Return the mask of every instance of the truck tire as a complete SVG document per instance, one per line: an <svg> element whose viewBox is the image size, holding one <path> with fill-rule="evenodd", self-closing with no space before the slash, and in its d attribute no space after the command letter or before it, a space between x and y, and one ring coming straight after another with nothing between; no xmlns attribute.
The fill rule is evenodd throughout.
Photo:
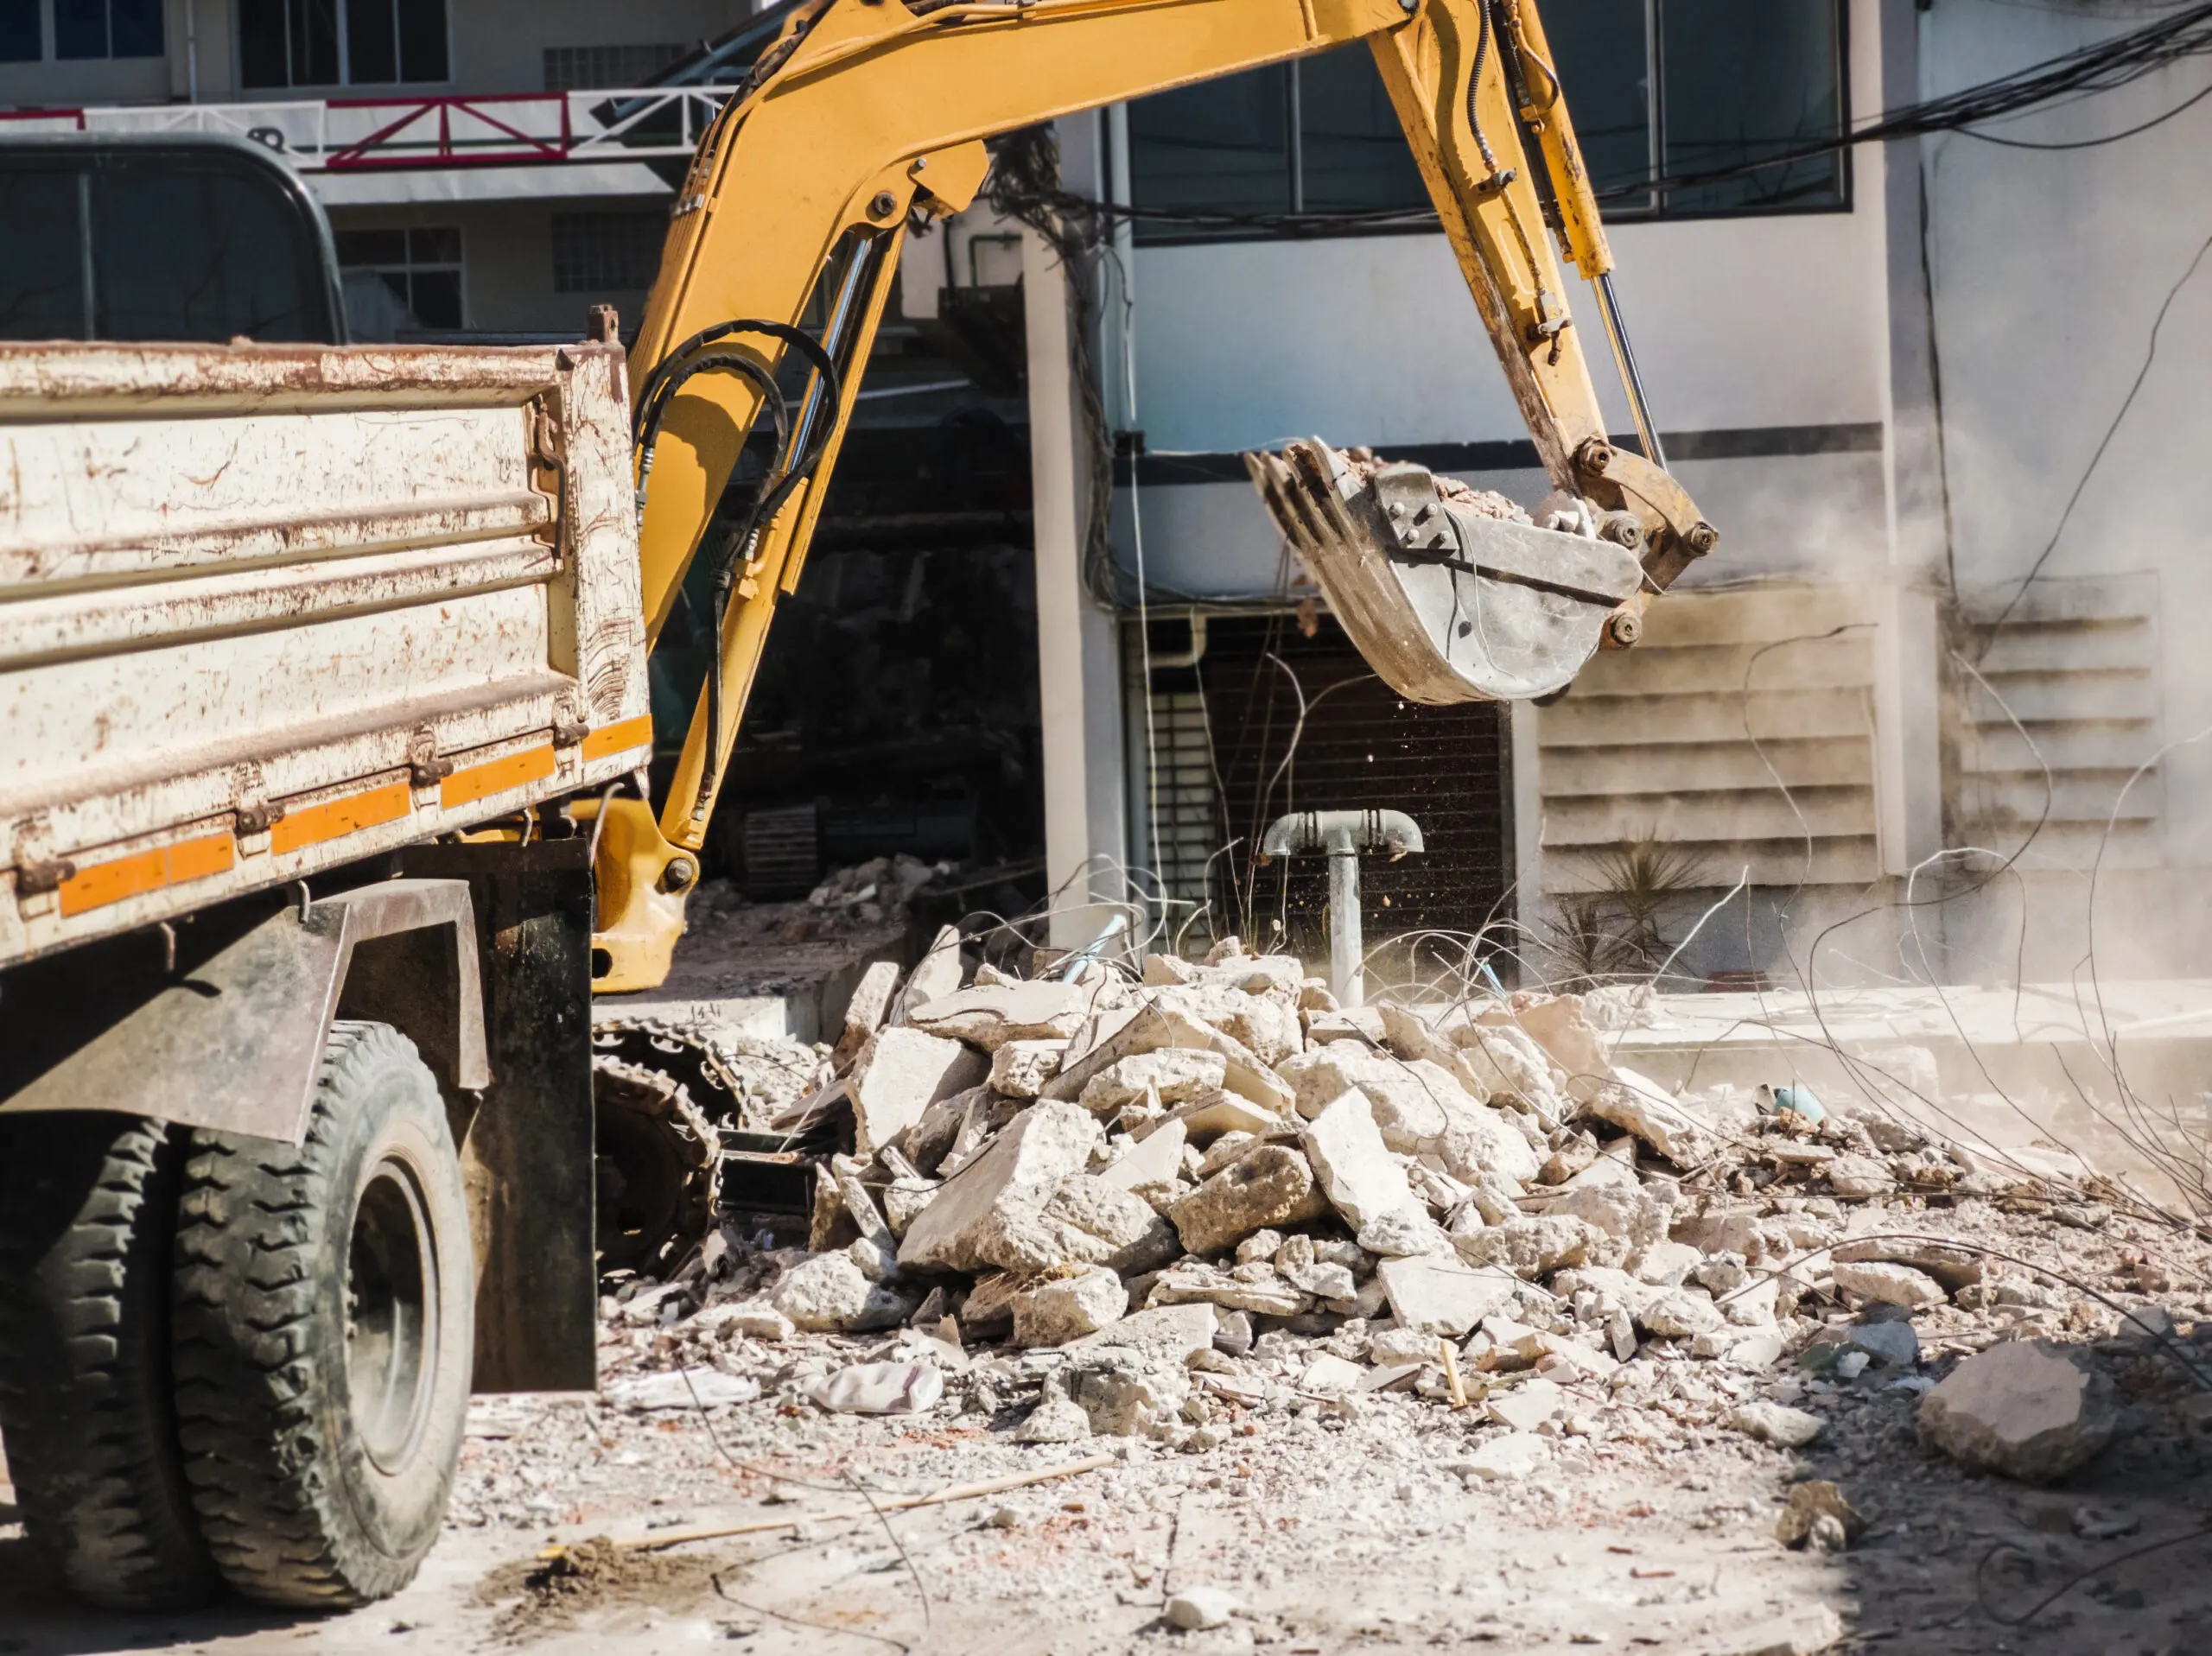
<svg viewBox="0 0 2212 1656"><path fill-rule="evenodd" d="M220 1574L244 1596L292 1608L334 1609L370 1603L406 1585L438 1535L463 1435L473 1356L473 1267L461 1173L437 1085L410 1041L381 1023L339 1022L329 1037L305 1139L299 1147L207 1130L194 1133L185 1171L175 1252L174 1333L179 1435L202 1532Z"/></svg>
<svg viewBox="0 0 2212 1656"><path fill-rule="evenodd" d="M170 1398L168 1276L182 1145L172 1130L135 1116L88 1113L26 1115L0 1123L0 1427L28 1535L71 1590L94 1605L120 1610L171 1610L206 1602L221 1587L197 1529L176 1437Z"/></svg>

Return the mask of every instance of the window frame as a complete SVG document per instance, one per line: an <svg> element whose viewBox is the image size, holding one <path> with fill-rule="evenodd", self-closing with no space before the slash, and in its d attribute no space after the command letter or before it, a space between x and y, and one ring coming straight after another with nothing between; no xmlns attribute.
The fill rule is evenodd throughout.
<svg viewBox="0 0 2212 1656"><path fill-rule="evenodd" d="M1393 225L1315 223L1294 226L1160 226L1147 231L1145 219L1131 219L1132 238L1136 247L1154 248L1272 240L1311 240L1440 234L1435 223ZM1661 203L1642 207L1618 201L1599 203L1607 224L1685 223L1721 219L1847 214L1856 210L1856 181L1852 149L1838 150L1839 176L1835 198L1817 203L1671 208ZM1663 166L1665 91L1661 65L1662 45L1656 15L1662 0L1645 0L1647 64L1655 94L1649 101L1650 143L1656 166ZM1839 113L1842 129L1848 130L1853 113L1852 0L1827 0L1834 11ZM1298 77L1289 80L1290 176L1295 202L1303 172L1298 114ZM1128 124L1126 117L1108 126L1105 138L1111 165L1126 169L1126 158L1112 153Z"/></svg>
<svg viewBox="0 0 2212 1656"><path fill-rule="evenodd" d="M355 0L334 0L334 23L338 78L330 81L287 79L281 83L248 83L246 79L244 16L242 8L232 5L233 26L231 30L234 80L242 95L335 91L375 92L415 87L450 87L455 84L453 19L454 0L438 0L445 40L446 74L436 79L363 81L352 78L351 14ZM396 29L397 0L383 0L394 7ZM286 60L290 58L288 34Z"/></svg>
<svg viewBox="0 0 2212 1656"><path fill-rule="evenodd" d="M116 0L103 0L106 50L101 54L64 56L60 54L60 20L56 10L57 0L33 0L40 48L36 55L0 59L0 65L125 63L138 64L168 60L169 54L169 34L166 4L156 3L151 15L161 41L156 51L118 55L114 49L116 34L114 15Z"/></svg>
<svg viewBox="0 0 2212 1656"><path fill-rule="evenodd" d="M341 288L348 272L369 272L381 278L396 273L408 279L404 301L424 333L468 333L470 310L466 257L467 232L465 225L454 223L393 225L349 226L334 229L334 257ZM414 277L424 274L441 275L448 273L454 275L461 314L458 322L449 329L431 325L415 309ZM357 232L400 235L404 256L399 261L384 260L347 263L340 250L344 237ZM452 259L415 259L412 237L428 232L448 232L454 238L455 253Z"/></svg>

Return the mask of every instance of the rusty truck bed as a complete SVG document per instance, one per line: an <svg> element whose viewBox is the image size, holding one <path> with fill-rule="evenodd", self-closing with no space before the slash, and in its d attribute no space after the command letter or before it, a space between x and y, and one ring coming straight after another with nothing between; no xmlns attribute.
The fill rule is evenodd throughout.
<svg viewBox="0 0 2212 1656"><path fill-rule="evenodd" d="M610 344L523 348L55 346L0 346L0 964L148 923L609 781L646 762L651 746L623 353Z"/></svg>

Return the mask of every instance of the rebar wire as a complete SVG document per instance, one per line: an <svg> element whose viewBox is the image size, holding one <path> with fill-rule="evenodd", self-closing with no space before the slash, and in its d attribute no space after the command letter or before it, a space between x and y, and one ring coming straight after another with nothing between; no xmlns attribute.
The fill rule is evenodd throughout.
<svg viewBox="0 0 2212 1656"><path fill-rule="evenodd" d="M2012 1542L1996 1542L1983 1554L1975 1569L1976 1604L1988 1618L2007 1627L2024 1627L2085 1581L2136 1559L2194 1540L2212 1536L2212 1519L2195 1529L2133 1549L2076 1572L2022 1615L2011 1615L2000 1612L1993 1605L1987 1589L1986 1571L1998 1558L2010 1552L2028 1563L2031 1574L2035 1567L2032 1556Z"/></svg>

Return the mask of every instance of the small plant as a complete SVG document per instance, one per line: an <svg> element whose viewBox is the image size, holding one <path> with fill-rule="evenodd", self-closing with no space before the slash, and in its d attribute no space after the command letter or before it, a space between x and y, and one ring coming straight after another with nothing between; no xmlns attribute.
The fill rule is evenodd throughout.
<svg viewBox="0 0 2212 1656"><path fill-rule="evenodd" d="M1557 917L1548 925L1543 946L1558 962L1572 989L1586 988L1624 977L1655 974L1664 963L1671 949L1660 930L1663 913L1671 899L1708 884L1701 861L1694 853L1649 832L1625 838L1598 860L1596 889L1559 898Z"/></svg>

